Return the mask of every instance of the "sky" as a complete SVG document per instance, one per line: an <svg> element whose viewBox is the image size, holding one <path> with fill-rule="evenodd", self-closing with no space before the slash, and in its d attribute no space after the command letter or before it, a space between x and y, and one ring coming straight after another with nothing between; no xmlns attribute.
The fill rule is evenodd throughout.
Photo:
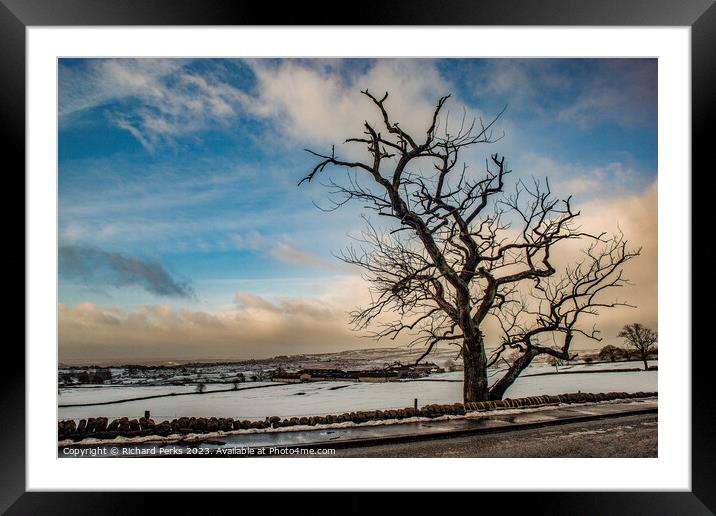
<svg viewBox="0 0 716 516"><path fill-rule="evenodd" d="M375 111L360 90L391 94L386 104L403 129L424 133L438 97L451 93L445 108L446 124L464 117L490 119L506 108L495 128L503 136L497 143L473 146L464 156L466 162L481 164L494 151L505 156L515 181L520 178L548 178L555 193L572 196L585 228L622 232L642 253L626 270L633 284L617 294L638 307L614 309L598 317L604 342L576 344L593 348L609 343L619 344L616 334L622 325L637 321L657 327L657 60L648 59L61 59L59 65L59 159L59 358L64 363L112 363L259 358L285 354L328 352L369 347L405 345L406 340L376 342L349 327L347 312L368 299L367 285L358 272L335 257L363 227L361 204L350 204L330 213L319 210L330 202L327 189L317 181L296 186L317 161L305 148L327 153L334 144L338 155L353 157L359 151L341 142L361 133L363 120L377 121ZM487 328L488 345L499 337Z"/></svg>

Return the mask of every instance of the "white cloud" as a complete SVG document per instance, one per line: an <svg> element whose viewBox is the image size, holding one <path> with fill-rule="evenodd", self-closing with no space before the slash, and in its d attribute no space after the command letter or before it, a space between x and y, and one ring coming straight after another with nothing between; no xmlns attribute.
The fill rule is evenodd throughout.
<svg viewBox="0 0 716 516"><path fill-rule="evenodd" d="M428 128L431 115L439 98L451 92L451 86L430 60L394 59L380 59L363 71L349 74L341 65L320 60L309 63L287 59L278 63L261 60L248 61L257 78L257 94L243 107L256 116L270 120L278 126L280 135L290 138L290 143L297 141L317 144L342 143L347 137L361 136L363 123L367 120L379 130L384 130L378 110L361 91L367 89L379 98L386 92L390 94L386 105L394 122L399 122L402 128L420 138ZM443 124L448 111L452 110L451 125L459 123L464 110L468 121L480 116L479 111L469 109L457 98L453 98L444 111ZM340 151L356 155L356 149L352 146Z"/></svg>

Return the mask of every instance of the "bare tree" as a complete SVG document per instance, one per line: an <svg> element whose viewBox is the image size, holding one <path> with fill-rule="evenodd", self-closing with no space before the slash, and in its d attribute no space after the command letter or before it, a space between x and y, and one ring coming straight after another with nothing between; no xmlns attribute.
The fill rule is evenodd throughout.
<svg viewBox="0 0 716 516"><path fill-rule="evenodd" d="M592 242L583 253L583 257L573 265L565 267L562 275L538 279L529 289L528 294L503 306L496 315L503 332L503 342L493 353L487 365L492 365L506 349L516 349L522 354L507 372L491 387L491 397L500 397L537 355L547 354L556 367L577 357L570 354L570 347L576 335L597 341L601 340L599 332L594 325L587 330L581 323L586 316L598 316L598 308L611 308L617 306L632 306L625 302L603 300L603 291L626 285L628 281L623 277L622 264L637 255L639 251L629 251L621 234L606 239L604 235L592 236L581 236ZM547 346L543 341L552 343Z"/></svg>
<svg viewBox="0 0 716 516"><path fill-rule="evenodd" d="M339 258L362 268L370 287L372 302L350 314L356 330L370 329L373 337L394 339L403 333L413 335L412 343L427 346L421 360L440 344L458 345L464 364L464 402L499 399L535 356L545 353L559 359L569 359L569 348L575 334L597 339L597 330L584 331L577 323L584 315L596 313L596 309L624 303L601 301L602 291L625 284L621 271L622 264L639 253L628 250L621 234L613 237L581 231L574 223L579 214L572 209L571 199L554 199L548 183L518 180L511 195L505 193L505 177L510 173L503 158L493 153L485 163L484 174L476 176L461 159L461 152L471 146L498 141L492 130L502 113L488 123L463 119L451 133L447 122L441 131L441 112L450 95L440 98L420 139L409 134L390 116L386 106L387 92L381 99L364 90L382 118L378 128L366 121L363 134L345 141L367 147L370 158L363 161L338 158L334 147L328 155L310 151L319 161L299 185L330 168L344 169L345 174L330 176L327 185L335 196L330 211L354 199L390 222L380 229L365 216L366 230ZM581 239L589 241L583 260L568 268L559 278L553 259L554 247L562 241ZM502 329L501 343L488 359L483 326L488 317L496 317ZM505 352L518 353L502 378L489 389L486 368L498 361ZM559 346L540 345L539 339L561 337Z"/></svg>
<svg viewBox="0 0 716 516"><path fill-rule="evenodd" d="M642 361L644 365L644 370L648 370L648 365L647 360L649 355L655 351L658 339L658 335L656 331L644 326L640 323L626 324L617 336L625 339L626 344L630 347L634 349L636 353Z"/></svg>

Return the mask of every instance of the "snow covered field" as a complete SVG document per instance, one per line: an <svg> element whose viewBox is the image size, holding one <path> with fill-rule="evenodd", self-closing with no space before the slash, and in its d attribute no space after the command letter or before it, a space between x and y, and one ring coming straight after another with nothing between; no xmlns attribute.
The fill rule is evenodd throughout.
<svg viewBox="0 0 716 516"><path fill-rule="evenodd" d="M209 391L228 388L225 384L207 384L204 394L160 398L87 407L62 407L58 409L58 419L76 419L101 416L138 418L148 409L155 421L183 416L210 417L232 417L240 419L262 419L267 416L291 417L379 409L412 407L414 398L418 398L420 405L435 403L452 403L462 400L462 371L429 376L429 380L452 380L448 381L409 381L382 383L324 382L285 385L254 389L215 393ZM624 392L657 391L657 371L559 374L519 378L507 392L506 397L518 397L581 391L586 392ZM173 392L194 392L197 386L113 387L64 387L58 399L60 404L97 402L138 397ZM638 362L610 364L580 365L560 367L560 373L587 367L591 370L636 368ZM525 373L532 374L554 371L554 367L540 364L532 367ZM261 385L257 383L243 383L240 388Z"/></svg>
<svg viewBox="0 0 716 516"><path fill-rule="evenodd" d="M197 385L187 384L188 385L150 386L97 385L61 388L58 400L58 405L95 403L167 394L174 393L197 393ZM218 390L225 390L233 388L233 384L219 383L206 383L205 388L205 393ZM251 387L263 385L272 385L274 382L250 382L239 384L239 388Z"/></svg>
<svg viewBox="0 0 716 516"><path fill-rule="evenodd" d="M578 371L599 371L627 369L643 369L643 363L636 361L631 361L627 362L609 362L590 364L582 363L568 364L562 365L558 367L559 372ZM535 374L547 372L555 372L555 367L546 363L532 364L523 374ZM658 366L658 360L650 360L646 363L651 367Z"/></svg>

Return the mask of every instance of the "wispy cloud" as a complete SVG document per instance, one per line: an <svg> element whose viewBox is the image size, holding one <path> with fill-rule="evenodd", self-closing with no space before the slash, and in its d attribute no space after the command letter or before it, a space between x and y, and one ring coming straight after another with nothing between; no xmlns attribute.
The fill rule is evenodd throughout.
<svg viewBox="0 0 716 516"><path fill-rule="evenodd" d="M559 66L559 60L547 59L490 59L485 62L484 69L474 81L474 90L478 98L499 99L510 105L513 109L543 112L546 104L547 99L553 98L555 94L564 95L574 83L574 79Z"/></svg>
<svg viewBox="0 0 716 516"><path fill-rule="evenodd" d="M238 309L242 311L247 311L255 315L260 315L261 313L276 314L286 317L296 317L320 320L324 320L345 318L345 311L344 307L338 306L333 302L328 302L319 298L282 298L273 304L260 296L245 292L237 292L234 299Z"/></svg>
<svg viewBox="0 0 716 516"><path fill-rule="evenodd" d="M532 59L488 59L472 82L477 98L500 100L510 105L510 109L584 128L590 128L600 124L613 124L624 127L633 127L650 123L655 119L657 107L657 63L655 59L606 59L602 60Z"/></svg>
<svg viewBox="0 0 716 516"><path fill-rule="evenodd" d="M59 115L62 122L86 110L109 104L129 97L150 98L160 98L163 94L162 84L165 79L181 70L187 61L178 59L110 59L66 60L62 59L59 65Z"/></svg>
<svg viewBox="0 0 716 516"><path fill-rule="evenodd" d="M247 95L212 73L197 74L186 69L186 60L112 59L91 61L81 70L66 66L60 68L61 91L60 106L60 119L66 123L72 116L84 110L104 106L108 120L117 127L129 131L147 150L152 151L160 144L172 144L175 138L209 128L213 124L223 125L237 116L236 107Z"/></svg>
<svg viewBox="0 0 716 516"><path fill-rule="evenodd" d="M571 195L577 195L581 198L586 197L590 198L621 197L630 192L641 191L649 185L653 178L652 174L635 168L621 161L612 161L596 166L588 166L578 162L565 161L561 162L552 157L527 152L518 159L519 167L523 173L531 175L540 180L548 179L553 191L558 195L566 196Z"/></svg>
<svg viewBox="0 0 716 516"><path fill-rule="evenodd" d="M60 119L67 124L84 111L102 106L111 125L127 131L149 151L154 151L161 144L173 145L178 138L216 127L228 129L243 118L269 123L261 128L262 135L253 135L263 145L292 144L298 141L312 143L340 142L360 128L365 117L378 124L378 115L360 91L367 88L379 96L388 91L393 93L389 101L394 120L407 130L420 133L426 130L426 118L441 95L453 92L451 107L459 115L451 119L457 124L464 109L470 119L480 113L457 99L456 93L431 60L386 59L362 62L365 66L349 66L346 61L326 60L234 60L232 64L248 67L256 87L233 83L223 72L223 64L206 65L198 72L189 60L111 59L90 61L79 67L60 64Z"/></svg>
<svg viewBox="0 0 716 516"><path fill-rule="evenodd" d="M116 287L137 286L142 288L148 292L159 296L181 298L191 298L194 294L192 289L188 282L179 280L171 275L158 261L148 260L129 255L107 251L97 248L74 246L65 246L59 248L59 274L70 280L78 280L86 284L98 287Z"/></svg>
<svg viewBox="0 0 716 516"><path fill-rule="evenodd" d="M266 238L257 231L250 231L245 234L237 234L231 235L236 248L240 250L246 250L268 256L280 262L293 265L323 268L335 268L334 264L320 257L296 248L287 235L285 235L277 239Z"/></svg>
<svg viewBox="0 0 716 516"><path fill-rule="evenodd" d="M311 204L311 191L295 187L303 170L285 161L280 164L264 162L260 164L219 156L212 156L203 161L146 163L142 161L118 158L109 161L95 160L63 164L59 220L61 243L68 245L93 245L123 249L131 253L163 250L185 251L192 249L204 251L197 245L202 241L213 250L235 249L231 234L238 233L245 235L255 228L265 235L279 228L280 233L294 234L296 229L304 231L318 222L305 219L317 211ZM248 213L261 214L248 218Z"/></svg>
<svg viewBox="0 0 716 516"><path fill-rule="evenodd" d="M575 123L582 127L588 127L602 123L611 123L625 127L633 127L655 121L657 110L657 60L625 60L607 60L599 64L601 73L593 74L582 88L573 104L566 106L558 112L559 121Z"/></svg>

